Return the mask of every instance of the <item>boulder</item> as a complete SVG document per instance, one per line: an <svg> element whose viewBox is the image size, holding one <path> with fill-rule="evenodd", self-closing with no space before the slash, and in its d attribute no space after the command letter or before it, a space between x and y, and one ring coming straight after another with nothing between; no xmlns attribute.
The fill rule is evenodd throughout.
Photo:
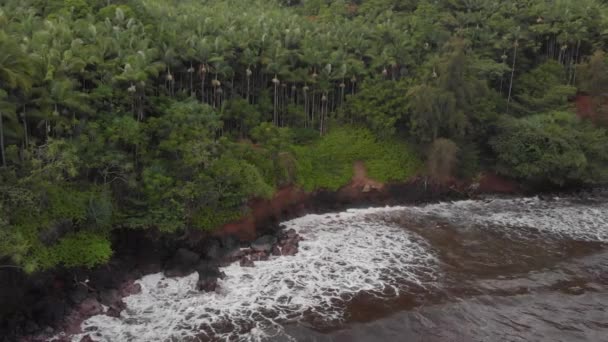
<svg viewBox="0 0 608 342"><path fill-rule="evenodd" d="M222 254L222 249L220 241L216 239L208 239L203 245L203 254L207 259L211 259L213 260L221 258Z"/></svg>
<svg viewBox="0 0 608 342"><path fill-rule="evenodd" d="M272 249L273 245L275 245L277 241L277 237L270 235L266 235L257 239L251 244L251 248L256 251L270 252Z"/></svg>
<svg viewBox="0 0 608 342"><path fill-rule="evenodd" d="M36 302L32 308L33 315L34 317L34 321L40 324L53 325L62 319L68 311L69 309L66 303L61 298L49 296L37 302Z"/></svg>
<svg viewBox="0 0 608 342"><path fill-rule="evenodd" d="M292 256L298 253L298 247L292 244L287 244L281 249L282 255L287 256Z"/></svg>
<svg viewBox="0 0 608 342"><path fill-rule="evenodd" d="M125 297L141 293L142 289L140 284L136 283L135 282L135 281L131 279L124 283L120 286L119 291L121 297Z"/></svg>
<svg viewBox="0 0 608 342"><path fill-rule="evenodd" d="M121 270L111 269L108 267L100 267L102 268L95 269L91 272L88 278L89 279L88 284L91 288L98 290L103 289L117 288L121 283L123 278L120 277Z"/></svg>
<svg viewBox="0 0 608 342"><path fill-rule="evenodd" d="M286 236L288 238L294 238L298 236L297 232L293 228L284 232L284 236Z"/></svg>
<svg viewBox="0 0 608 342"><path fill-rule="evenodd" d="M200 291L207 291L205 292L215 291L218 285L218 279L225 277L224 273L220 271L218 266L215 262L203 261L197 266L197 270L199 277L196 287Z"/></svg>
<svg viewBox="0 0 608 342"><path fill-rule="evenodd" d="M189 274L193 271L200 260L200 256L193 252L184 248L179 248L176 253L165 265L165 269L164 274L168 277L178 277L185 276Z"/></svg>
<svg viewBox="0 0 608 342"><path fill-rule="evenodd" d="M271 254L275 256L280 256L281 254L282 256L281 251L279 247L275 245L275 246L272 247L272 249Z"/></svg>
<svg viewBox="0 0 608 342"><path fill-rule="evenodd" d="M250 259L253 261L264 261L268 260L269 256L267 252L263 252L263 251L261 252L257 252L253 253L250 255Z"/></svg>
<svg viewBox="0 0 608 342"><path fill-rule="evenodd" d="M158 273L162 271L162 265L158 262L148 262L141 265L139 266L138 270L138 274L142 276L145 275L156 273Z"/></svg>
<svg viewBox="0 0 608 342"><path fill-rule="evenodd" d="M236 250L240 250L240 244L239 240L236 236L232 235L224 235L226 236L222 236L220 241L224 254L228 254Z"/></svg>
<svg viewBox="0 0 608 342"><path fill-rule="evenodd" d="M242 257L246 255L246 252L243 250L239 249L233 250L225 255L223 259L229 264L236 261L240 260Z"/></svg>
<svg viewBox="0 0 608 342"><path fill-rule="evenodd" d="M112 306L106 311L106 315L111 317L118 318L120 317L120 314L124 308L123 309L116 307Z"/></svg>
<svg viewBox="0 0 608 342"><path fill-rule="evenodd" d="M73 304L78 304L85 300L88 296L89 295L88 291L89 292L88 288L83 285L80 284L70 292L68 296L70 300Z"/></svg>
<svg viewBox="0 0 608 342"><path fill-rule="evenodd" d="M120 295L119 291L114 289L109 289L111 290L102 290L99 294L99 302L104 305L109 307L115 305L120 302L122 301L122 297Z"/></svg>
<svg viewBox="0 0 608 342"><path fill-rule="evenodd" d="M254 267L255 265L253 261L248 257L243 257L240 261L240 266L243 267Z"/></svg>
<svg viewBox="0 0 608 342"><path fill-rule="evenodd" d="M65 319L65 324L63 329L67 335L80 333L82 331L81 326L82 322L90 317L104 313L103 312L103 308L101 303L94 298L91 297L86 299L72 310L72 311Z"/></svg>
<svg viewBox="0 0 608 342"><path fill-rule="evenodd" d="M103 308L101 304L97 299L93 298L88 298L82 302L77 308L77 314L84 319L89 318L89 317L103 313Z"/></svg>
<svg viewBox="0 0 608 342"><path fill-rule="evenodd" d="M87 335L83 336L80 340L80 342L94 342L94 340L89 336L91 335Z"/></svg>

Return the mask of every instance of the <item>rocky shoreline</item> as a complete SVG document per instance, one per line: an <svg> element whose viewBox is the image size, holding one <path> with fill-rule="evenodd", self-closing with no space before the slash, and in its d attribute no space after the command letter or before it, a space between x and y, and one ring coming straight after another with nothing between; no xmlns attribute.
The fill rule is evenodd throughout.
<svg viewBox="0 0 608 342"><path fill-rule="evenodd" d="M209 292L218 289L218 280L226 276L219 268L234 263L239 263L241 267L255 267L256 263L268 260L270 256L288 256L297 254L299 242L303 239L291 228L287 231L279 230L273 235L264 235L245 246L233 237L227 237L223 239L211 239L207 241L206 248L202 254L182 247L178 249L172 257L167 260L163 266L163 275L168 278L187 276L195 272L199 274L195 290ZM52 338L58 342L67 342L72 341L73 335L87 333L82 331L81 326L82 322L93 316L103 314L113 317L120 317L121 312L126 308L123 298L141 292L141 286L130 277L115 288L105 289L98 291L93 288L95 281L85 277L83 281L79 282L70 294L69 298L74 304L72 310L56 329L48 328L37 334L22 337L20 341L37 342L47 341ZM86 334L80 338L81 342L94 341Z"/></svg>
<svg viewBox="0 0 608 342"><path fill-rule="evenodd" d="M378 184L360 175L350 184L335 192L323 191L308 193L294 187L289 187L279 190L271 200L255 200L249 203L250 215L245 219L225 225L213 233L209 233L193 230L181 235L167 235L154 230L116 230L113 235L114 256L108 264L92 269L58 269L27 276L17 269L0 269L0 301L4 304L0 314L3 318L0 327L0 341L20 341L29 342L46 341L49 336L57 336L61 331L66 335L54 341L69 341L69 336L80 333L80 324L91 316L102 314L118 317L125 306L122 298L142 291L135 280L145 275L162 272L168 277L184 276L197 271L199 277L197 288L202 291L213 291L218 287L217 280L223 276L220 267L237 262L243 267L255 267L255 263L265 261L272 255L293 255L297 253L300 237L293 231L284 231L279 222L310 213L321 213L356 207L419 203L467 197L466 188L461 185L429 184L423 179L413 179L406 183L394 184ZM514 193L520 190L512 184L502 180L495 190L490 184L474 189L475 193ZM83 341L92 340L84 336Z"/></svg>

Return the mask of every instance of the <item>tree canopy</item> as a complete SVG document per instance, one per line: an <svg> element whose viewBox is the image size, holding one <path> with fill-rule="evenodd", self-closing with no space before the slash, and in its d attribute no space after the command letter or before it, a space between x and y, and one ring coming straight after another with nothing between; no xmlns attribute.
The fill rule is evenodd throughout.
<svg viewBox="0 0 608 342"><path fill-rule="evenodd" d="M531 183L556 185L606 182L607 120L577 120L571 99L579 94L590 96L599 118L605 117L608 61L603 51L607 48L608 20L606 5L601 0L511 0L206 0L4 0L0 6L0 258L31 271L62 265L91 267L107 261L111 253L110 236L112 229L156 229L165 232L187 229L212 229L247 214L247 203L250 198L271 196L275 188L293 183L308 190L340 188L350 180L353 161L365 161L372 177L382 181L401 181L417 173L442 180L488 170Z"/></svg>

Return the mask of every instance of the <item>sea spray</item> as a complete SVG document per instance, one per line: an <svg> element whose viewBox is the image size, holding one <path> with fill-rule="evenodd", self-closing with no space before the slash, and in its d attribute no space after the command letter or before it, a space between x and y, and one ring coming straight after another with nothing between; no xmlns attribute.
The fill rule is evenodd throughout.
<svg viewBox="0 0 608 342"><path fill-rule="evenodd" d="M284 223L289 228L294 228L305 240L300 243L300 251L294 256L276 256L267 261L256 262L255 268L244 268L235 263L223 269L227 276L219 282L220 289L213 293L202 293L195 290L196 274L181 278L166 278L161 274L151 274L139 280L143 291L139 294L125 298L127 308L118 319L103 315L93 317L83 323L84 331L98 341L132 341L243 340L256 341L283 333L282 326L287 323L309 321L328 326L338 324L345 319L345 307L354 296L363 292L386 299L397 296L411 287L430 286L436 281L436 258L431 249L423 239L397 226L367 219L371 215L399 209L393 208L370 209L350 210L339 214L309 215ZM73 341L79 341L80 335L74 337Z"/></svg>

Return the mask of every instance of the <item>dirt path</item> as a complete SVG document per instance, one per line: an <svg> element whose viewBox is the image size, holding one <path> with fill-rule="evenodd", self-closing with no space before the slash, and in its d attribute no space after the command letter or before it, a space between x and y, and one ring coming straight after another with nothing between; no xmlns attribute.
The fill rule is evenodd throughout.
<svg viewBox="0 0 608 342"><path fill-rule="evenodd" d="M380 182L374 180L368 177L366 168L365 164L361 161L356 161L353 165L353 177L350 186L357 188L363 188L364 191L369 191L373 189L378 190L383 188L384 184Z"/></svg>

